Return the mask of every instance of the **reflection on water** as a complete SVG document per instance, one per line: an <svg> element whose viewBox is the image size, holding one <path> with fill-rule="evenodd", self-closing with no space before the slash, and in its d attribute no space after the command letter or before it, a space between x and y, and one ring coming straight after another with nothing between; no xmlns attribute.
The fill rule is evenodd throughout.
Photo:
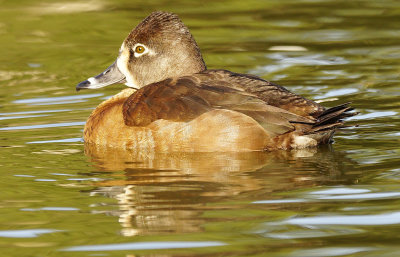
<svg viewBox="0 0 400 257"><path fill-rule="evenodd" d="M317 149L307 149L290 151L231 153L159 153L109 148L86 143L85 152L99 171L108 172L123 171L123 174L117 173L113 179L96 183L97 188L92 191L92 195L102 195L118 199L119 211L112 211L111 215L119 216L119 221L122 227L121 233L126 236L164 233L173 231L177 233L201 231L204 220L202 216L206 210L226 209L225 205L217 207L212 204L228 200L232 201L254 199L256 194L263 195L318 185L341 181L345 183L351 183L357 178L357 174L345 175L346 168L337 161L347 159L347 164L355 163L350 160L342 153L335 153L330 145Z"/></svg>

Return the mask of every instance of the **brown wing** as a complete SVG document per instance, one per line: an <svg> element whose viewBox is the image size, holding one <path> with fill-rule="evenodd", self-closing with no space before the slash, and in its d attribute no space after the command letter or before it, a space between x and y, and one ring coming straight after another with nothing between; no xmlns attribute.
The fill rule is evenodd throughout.
<svg viewBox="0 0 400 257"><path fill-rule="evenodd" d="M129 126L145 126L156 120L161 119L176 121L189 121L197 117L206 112L217 109L226 109L236 111L248 115L254 119L271 134L281 134L295 129L291 122L306 123L313 123L314 120L300 116L280 108L268 105L264 101L253 94L240 90L234 88L229 82L224 80L219 83L216 79L211 83L202 81L201 77L194 75L180 78L176 80L170 79L145 86L130 96L124 104L123 109L125 124Z"/></svg>
<svg viewBox="0 0 400 257"><path fill-rule="evenodd" d="M325 108L317 103L313 101L291 92L283 87L252 75L235 73L225 70L207 70L203 72L195 75L208 83L229 83L231 87L235 88L235 89L244 91L255 95L266 103L273 106L281 108L301 116L315 118L324 112Z"/></svg>

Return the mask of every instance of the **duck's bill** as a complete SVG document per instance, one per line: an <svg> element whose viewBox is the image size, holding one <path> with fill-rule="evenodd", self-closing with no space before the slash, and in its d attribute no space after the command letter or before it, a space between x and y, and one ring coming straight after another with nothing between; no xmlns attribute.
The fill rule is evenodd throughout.
<svg viewBox="0 0 400 257"><path fill-rule="evenodd" d="M121 73L117 66L117 62L116 61L111 65L104 71L98 75L81 82L76 86L76 90L78 91L82 89L95 89L118 83L124 83L126 82L125 75Z"/></svg>

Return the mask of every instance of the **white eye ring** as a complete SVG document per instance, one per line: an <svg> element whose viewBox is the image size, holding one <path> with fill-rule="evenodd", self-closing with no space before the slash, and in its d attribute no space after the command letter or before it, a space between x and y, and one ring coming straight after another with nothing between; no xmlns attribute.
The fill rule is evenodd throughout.
<svg viewBox="0 0 400 257"><path fill-rule="evenodd" d="M145 45L138 43L136 44L132 47L132 48L134 52L134 56L137 58L145 54L149 53L149 50Z"/></svg>

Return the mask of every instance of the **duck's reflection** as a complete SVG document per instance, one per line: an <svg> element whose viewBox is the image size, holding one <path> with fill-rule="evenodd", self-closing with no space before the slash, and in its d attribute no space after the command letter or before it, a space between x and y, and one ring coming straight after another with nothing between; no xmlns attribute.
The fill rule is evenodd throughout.
<svg viewBox="0 0 400 257"><path fill-rule="evenodd" d="M257 152L235 153L156 153L100 147L92 145L85 145L85 152L99 171L108 171L112 172L108 181L99 182L93 193L104 195L118 199L119 211L112 211L111 215L118 215L122 228L122 234L127 236L158 233L185 232L194 232L202 229L202 225L205 221L204 212L208 210L244 208L242 204L228 204L233 202L254 201L260 199L267 199L270 193L323 184L340 183L351 183L356 175L345 176L346 166L353 164L341 153L336 153L328 146L323 148L298 151ZM122 177L119 171L124 171Z"/></svg>

